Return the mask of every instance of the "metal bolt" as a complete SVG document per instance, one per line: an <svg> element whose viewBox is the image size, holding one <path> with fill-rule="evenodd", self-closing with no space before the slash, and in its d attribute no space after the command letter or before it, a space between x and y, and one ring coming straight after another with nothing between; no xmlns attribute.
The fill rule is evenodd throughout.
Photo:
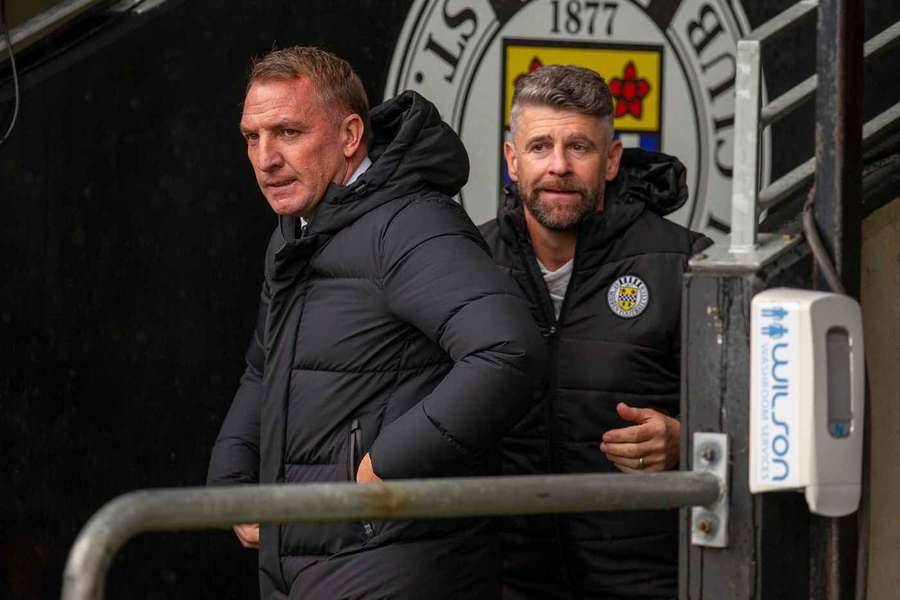
<svg viewBox="0 0 900 600"><path fill-rule="evenodd" d="M716 514L707 510L703 510L694 515L694 526L696 534L697 535L708 539L716 537L719 524L719 520Z"/></svg>
<svg viewBox="0 0 900 600"><path fill-rule="evenodd" d="M700 449L699 454L700 457L705 463L710 464L714 462L717 458L716 449L710 445L705 445Z"/></svg>

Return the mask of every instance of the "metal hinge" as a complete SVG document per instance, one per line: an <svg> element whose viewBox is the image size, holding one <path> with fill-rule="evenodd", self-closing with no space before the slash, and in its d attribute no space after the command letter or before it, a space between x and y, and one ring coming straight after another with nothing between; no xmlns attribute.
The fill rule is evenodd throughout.
<svg viewBox="0 0 900 600"><path fill-rule="evenodd" d="M721 548L728 546L729 492L729 447L727 434L719 433L698 432L693 435L693 456L692 467L694 472L711 473L720 480L720 493L718 498L712 505L691 507L691 545Z"/></svg>

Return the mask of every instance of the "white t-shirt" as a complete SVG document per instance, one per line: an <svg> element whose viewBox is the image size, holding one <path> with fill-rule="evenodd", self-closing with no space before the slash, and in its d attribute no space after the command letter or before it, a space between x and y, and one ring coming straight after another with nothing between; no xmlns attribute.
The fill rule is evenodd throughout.
<svg viewBox="0 0 900 600"><path fill-rule="evenodd" d="M537 262L547 286L550 296L553 302L556 318L559 318L562 305L571 276L573 268L574 258L573 258L556 270L550 271L538 260Z"/></svg>

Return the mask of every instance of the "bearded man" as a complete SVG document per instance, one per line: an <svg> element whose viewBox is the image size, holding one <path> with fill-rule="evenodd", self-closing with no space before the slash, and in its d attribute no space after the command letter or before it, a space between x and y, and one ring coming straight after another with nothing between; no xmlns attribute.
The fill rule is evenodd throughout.
<svg viewBox="0 0 900 600"><path fill-rule="evenodd" d="M496 218L480 227L498 265L516 280L543 335L550 359L535 408L504 439L504 475L563 473L656 472L677 468L679 457L681 279L691 255L708 245L709 240L663 218L686 201L685 169L677 159L658 153L623 148L613 134L613 104L608 86L596 72L576 66L545 66L518 80L512 102L511 139L503 147L512 182ZM677 598L677 511L646 511L508 518L503 528L504 599L652 599Z"/></svg>

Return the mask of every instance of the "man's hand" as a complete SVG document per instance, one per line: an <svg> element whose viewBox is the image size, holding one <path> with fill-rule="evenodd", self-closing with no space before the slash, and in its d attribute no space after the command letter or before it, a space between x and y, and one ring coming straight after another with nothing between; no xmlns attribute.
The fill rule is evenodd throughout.
<svg viewBox="0 0 900 600"><path fill-rule="evenodd" d="M255 524L248 524L234 525L233 529L241 544L244 548L259 549L259 523Z"/></svg>
<svg viewBox="0 0 900 600"><path fill-rule="evenodd" d="M372 462L369 454L367 453L363 458L357 471L356 479L358 483L364 483L379 482L383 480L374 473Z"/></svg>
<svg viewBox="0 0 900 600"><path fill-rule="evenodd" d="M620 402L616 407L619 417L636 425L608 431L604 434L600 449L622 472L631 473L644 471L657 472L671 469L679 463L680 443L680 422L655 410L634 408Z"/></svg>

